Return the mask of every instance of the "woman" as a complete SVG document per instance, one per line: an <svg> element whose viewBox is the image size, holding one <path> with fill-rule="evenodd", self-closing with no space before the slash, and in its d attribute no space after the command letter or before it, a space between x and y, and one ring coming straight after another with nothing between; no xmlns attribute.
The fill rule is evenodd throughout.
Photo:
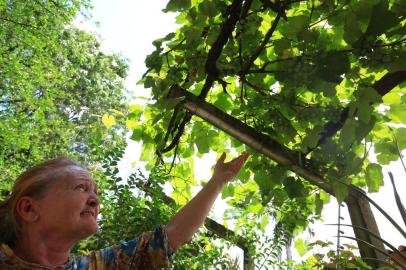
<svg viewBox="0 0 406 270"><path fill-rule="evenodd" d="M124 269L156 269L169 266L169 260L173 252L190 239L204 221L223 186L237 174L248 157L246 153L229 162L224 162L226 156L224 152L216 164L212 178L198 194L174 216L166 226L158 226L154 232L148 232L133 240L95 252L87 256L69 257L70 251L76 242L95 233L98 229L97 220L99 209L99 201L97 195L97 185L84 167L70 159L62 158L51 160L38 165L27 170L18 177L15 183L10 197L0 205L0 270L14 269L29 270L52 269L77 270Z"/></svg>

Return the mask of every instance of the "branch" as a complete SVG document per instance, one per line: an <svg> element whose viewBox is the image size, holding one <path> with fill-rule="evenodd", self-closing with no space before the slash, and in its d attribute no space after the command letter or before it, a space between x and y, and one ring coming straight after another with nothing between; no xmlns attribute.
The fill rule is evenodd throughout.
<svg viewBox="0 0 406 270"><path fill-rule="evenodd" d="M219 36L213 44L208 54L205 66L205 69L207 76L205 83L198 98L205 99L215 80L219 80L223 87L225 90L226 83L219 79L219 73L217 69L216 63L221 54L224 45L225 45L232 34L238 20L239 20L241 12L243 0L234 0L229 9L229 17L222 26ZM178 144L180 139L183 134L185 126L190 120L192 116L188 114L184 118L181 124L179 125L177 134L169 146L165 147L162 151L163 153L167 152L171 150ZM244 4L243 14L245 17L247 13L252 2L252 0L247 0Z"/></svg>
<svg viewBox="0 0 406 270"><path fill-rule="evenodd" d="M273 74L277 71L273 70L267 70L259 69L257 70L251 70L247 71L244 75L251 74ZM281 72L281 70L278 70L278 72Z"/></svg>
<svg viewBox="0 0 406 270"><path fill-rule="evenodd" d="M241 11L242 0L234 0L230 7L230 15L228 19L223 23L219 36L213 44L208 54L205 66L205 70L207 75L207 78L199 96L200 98L204 99L212 86L214 81L218 78L219 74L217 68L216 63L221 54L223 47L227 42L232 33L239 18Z"/></svg>
<svg viewBox="0 0 406 270"><path fill-rule="evenodd" d="M177 134L175 136L170 145L164 148L159 152L164 153L165 153L170 151L177 146L184 131L186 125L190 120L192 116L192 115L188 113L188 114L185 115L182 121L179 125Z"/></svg>
<svg viewBox="0 0 406 270"><path fill-rule="evenodd" d="M244 76L248 71L251 67L254 62L258 57L264 49L266 45L269 41L272 35L276 29L278 23L280 19L280 14L278 13L275 18L270 28L266 34L261 44L257 49L251 56L251 57L240 72L239 74L240 76Z"/></svg>
<svg viewBox="0 0 406 270"><path fill-rule="evenodd" d="M263 96L266 96L266 93L264 91L263 92L261 88L255 85L250 82L244 77L242 77L241 81L245 83L253 89Z"/></svg>
<svg viewBox="0 0 406 270"><path fill-rule="evenodd" d="M0 20L6 21L12 23L22 26L30 28L33 28L38 30L39 28L35 26L28 24L12 20L7 18L1 17L0 16Z"/></svg>
<svg viewBox="0 0 406 270"><path fill-rule="evenodd" d="M382 78L374 83L373 87L382 97L386 94L396 86L405 81L406 81L406 70L404 71L398 71L390 73L385 74ZM309 150L307 154L309 153L322 144L329 138L335 135L343 126L348 117L349 107L343 109L340 115L340 119L336 122L329 121L324 127L324 130L321 137L318 142L315 148Z"/></svg>
<svg viewBox="0 0 406 270"><path fill-rule="evenodd" d="M390 73L385 74L384 76L373 85L373 87L382 97L395 87L406 80L406 70L401 70L403 71L397 71Z"/></svg>
<svg viewBox="0 0 406 270"><path fill-rule="evenodd" d="M169 123L163 142L165 146L169 138L169 136L172 132L174 129L175 121L178 114L179 113L180 105L178 104L175 108Z"/></svg>
<svg viewBox="0 0 406 270"><path fill-rule="evenodd" d="M247 16L251 5L253 1L254 0L246 0L243 5L241 14L240 19L241 21L241 19L245 19Z"/></svg>
<svg viewBox="0 0 406 270"><path fill-rule="evenodd" d="M9 100L0 100L0 104L3 103L16 103L26 101L23 99L11 99Z"/></svg>
<svg viewBox="0 0 406 270"><path fill-rule="evenodd" d="M384 44L380 44L373 46L376 47L383 47L392 46L399 45L405 42L406 40L406 38L402 38L404 39L400 39L400 40L389 43Z"/></svg>
<svg viewBox="0 0 406 270"><path fill-rule="evenodd" d="M278 0L274 2L272 2L269 0L261 0L262 3L265 8L269 8L273 11L279 15L286 21L287 21L287 18L285 8L281 0ZM286 2L290 2L288 1L283 1Z"/></svg>

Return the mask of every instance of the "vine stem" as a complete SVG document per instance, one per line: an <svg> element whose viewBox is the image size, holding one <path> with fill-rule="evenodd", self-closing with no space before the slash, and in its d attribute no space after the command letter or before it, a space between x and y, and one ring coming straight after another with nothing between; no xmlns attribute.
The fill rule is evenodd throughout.
<svg viewBox="0 0 406 270"><path fill-rule="evenodd" d="M406 173L406 167L403 159L402 154L399 148L396 137L394 137L396 146L398 153L398 154L400 158L400 160L402 164L404 170Z"/></svg>

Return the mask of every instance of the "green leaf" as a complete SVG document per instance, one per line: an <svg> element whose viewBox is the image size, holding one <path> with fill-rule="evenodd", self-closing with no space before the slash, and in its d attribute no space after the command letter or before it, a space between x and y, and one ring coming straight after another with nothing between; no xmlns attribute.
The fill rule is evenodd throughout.
<svg viewBox="0 0 406 270"><path fill-rule="evenodd" d="M371 106L369 101L367 100L362 99L357 102L357 115L360 121L361 121L364 123L369 123L370 119L371 119L371 115L373 111L373 107Z"/></svg>
<svg viewBox="0 0 406 270"><path fill-rule="evenodd" d="M233 105L231 99L228 94L222 92L218 94L217 97L216 101L214 103L215 106L221 110L225 112L226 112L231 109Z"/></svg>
<svg viewBox="0 0 406 270"><path fill-rule="evenodd" d="M170 11L180 11L188 9L191 7L191 0L170 0L167 5L165 9L164 10L165 12Z"/></svg>
<svg viewBox="0 0 406 270"><path fill-rule="evenodd" d="M317 63L317 69L316 73L324 80L328 82L339 83L342 81L342 75L346 73L350 68L350 63L347 54L337 51L330 51L320 56Z"/></svg>
<svg viewBox="0 0 406 270"><path fill-rule="evenodd" d="M346 42L350 45L351 45L357 41L362 34L363 34L357 17L355 13L349 12L345 19L344 28L344 33L343 37Z"/></svg>
<svg viewBox="0 0 406 270"><path fill-rule="evenodd" d="M323 92L324 96L328 97L332 97L336 95L336 89L335 89L337 84L321 80L322 79L314 79L316 80L312 80L309 85L311 89L310 88L311 91L316 93Z"/></svg>
<svg viewBox="0 0 406 270"><path fill-rule="evenodd" d="M279 39L274 42L274 52L279 55L282 55L286 49L290 49L291 48L291 44L290 40L286 38L281 38L283 39Z"/></svg>
<svg viewBox="0 0 406 270"><path fill-rule="evenodd" d="M368 123L363 123L365 122L358 121L358 126L355 131L356 133L356 140L360 141L366 137L371 131L374 127L376 122L377 121L375 116L371 115L370 120Z"/></svg>
<svg viewBox="0 0 406 270"><path fill-rule="evenodd" d="M261 218L259 225L260 223L260 228L263 232L264 231L266 227L269 223L270 221L270 219L269 215L263 215Z"/></svg>
<svg viewBox="0 0 406 270"><path fill-rule="evenodd" d="M321 214L324 204L323 200L320 198L320 194L317 194L315 198L315 212L317 215L321 215Z"/></svg>
<svg viewBox="0 0 406 270"><path fill-rule="evenodd" d="M302 238L297 238L294 243L294 246L298 252L299 255L302 256L303 256L308 252L309 248L308 246Z"/></svg>
<svg viewBox="0 0 406 270"><path fill-rule="evenodd" d="M108 129L115 125L116 123L115 117L113 115L105 114L104 114L102 118L102 121L103 123Z"/></svg>
<svg viewBox="0 0 406 270"><path fill-rule="evenodd" d="M165 109L170 110L177 106L178 104L184 100L186 100L185 99L184 95L183 97L174 98L170 98L159 100L155 105Z"/></svg>
<svg viewBox="0 0 406 270"><path fill-rule="evenodd" d="M247 207L247 211L248 213L259 214L263 208L262 204L258 201L257 201L252 204L251 204Z"/></svg>
<svg viewBox="0 0 406 270"><path fill-rule="evenodd" d="M146 76L144 82L144 88L150 88L154 86L155 86L155 79L150 76Z"/></svg>
<svg viewBox="0 0 406 270"><path fill-rule="evenodd" d="M400 22L396 14L389 10L388 6L388 2L384 0L382 0L382 1L373 7L372 13L369 24L367 29L366 34L373 35L377 36L384 33L388 30L394 26L398 25Z"/></svg>
<svg viewBox="0 0 406 270"><path fill-rule="evenodd" d="M198 149L198 151L200 154L204 154L209 152L210 148L210 141L209 143L210 138L208 138L207 134L202 132L203 133L199 133L197 137L196 137L194 142Z"/></svg>
<svg viewBox="0 0 406 270"><path fill-rule="evenodd" d="M185 27L184 32L185 37L187 37L186 42L186 46L191 50L193 50L200 44L201 40L201 29L192 25L191 26Z"/></svg>
<svg viewBox="0 0 406 270"><path fill-rule="evenodd" d="M377 155L377 159L380 164L385 165L389 164L391 161L395 161L399 158L395 144L391 141L385 140L384 140L377 142L374 146L374 150Z"/></svg>
<svg viewBox="0 0 406 270"><path fill-rule="evenodd" d="M158 50L156 51L155 51L146 57L145 63L148 68L154 69L159 72L162 66L163 61L160 55L160 51ZM148 86L152 86L153 85L149 83Z"/></svg>
<svg viewBox="0 0 406 270"><path fill-rule="evenodd" d="M303 196L305 193L304 187L303 183L299 180L298 180L293 177L288 177L283 181L284 189L290 198L296 198L303 197Z"/></svg>
<svg viewBox="0 0 406 270"><path fill-rule="evenodd" d="M327 192L323 191L320 191L320 199L326 204L330 202L330 196Z"/></svg>
<svg viewBox="0 0 406 270"><path fill-rule="evenodd" d="M382 98L384 103L387 104L391 105L392 104L400 104L401 102L401 95L400 97L399 93L393 92L389 92L389 93L383 96Z"/></svg>
<svg viewBox="0 0 406 270"><path fill-rule="evenodd" d="M277 167L273 167L270 171L270 181L271 181L273 186L276 185L282 184L287 175L287 168L282 166L275 166Z"/></svg>
<svg viewBox="0 0 406 270"><path fill-rule="evenodd" d="M221 196L223 200L224 199L228 197L232 197L234 194L234 185L230 184L227 184L222 190Z"/></svg>
<svg viewBox="0 0 406 270"><path fill-rule="evenodd" d="M185 146L185 150L182 153L182 157L185 158L191 157L194 153L194 147L187 146L186 148Z"/></svg>
<svg viewBox="0 0 406 270"><path fill-rule="evenodd" d="M209 18L212 18L216 16L217 12L216 6L214 2L210 1L204 1L199 4L199 11L204 15Z"/></svg>
<svg viewBox="0 0 406 270"><path fill-rule="evenodd" d="M153 144L144 144L142 148L140 159L142 161L149 161L153 159L155 154L155 149Z"/></svg>
<svg viewBox="0 0 406 270"><path fill-rule="evenodd" d="M238 179L242 182L244 183L248 181L249 180L251 175L250 170L246 169L242 169L236 177L236 179Z"/></svg>
<svg viewBox="0 0 406 270"><path fill-rule="evenodd" d="M139 121L144 109L143 106L142 106L138 104L134 104L129 106L129 114L127 116L130 120Z"/></svg>
<svg viewBox="0 0 406 270"><path fill-rule="evenodd" d="M131 136L131 140L138 141L140 141L142 137L143 131L142 127L141 126L137 126L139 127L133 129L133 132Z"/></svg>
<svg viewBox="0 0 406 270"><path fill-rule="evenodd" d="M392 104L388 113L388 116L391 118L392 122L402 124L406 124L406 104Z"/></svg>
<svg viewBox="0 0 406 270"><path fill-rule="evenodd" d="M255 171L254 178L255 182L257 183L259 187L262 194L265 195L269 194L270 191L272 186L271 187L271 183L269 175L264 170L260 170L256 172Z"/></svg>
<svg viewBox="0 0 406 270"><path fill-rule="evenodd" d="M347 119L341 131L340 136L340 142L342 147L345 148L352 144L355 141L356 137L356 129L358 126L358 122L354 119Z"/></svg>
<svg viewBox="0 0 406 270"><path fill-rule="evenodd" d="M348 194L348 188L346 185L342 184L341 183L337 181L333 181L332 184L336 199L340 202L343 202L347 196Z"/></svg>
<svg viewBox="0 0 406 270"><path fill-rule="evenodd" d="M319 32L314 30L310 30L306 29L298 34L299 41L300 40L302 40L307 43L312 44L317 44L319 37Z"/></svg>
<svg viewBox="0 0 406 270"><path fill-rule="evenodd" d="M399 148L401 151L406 148L406 128L400 128L396 130L395 135L397 142L397 144Z"/></svg>
<svg viewBox="0 0 406 270"><path fill-rule="evenodd" d="M321 136L321 132L323 131L323 127L319 126L315 126L310 132L307 132L307 136L303 139L301 147L303 152L307 152L309 150L307 149L311 149L315 148Z"/></svg>
<svg viewBox="0 0 406 270"><path fill-rule="evenodd" d="M282 26L280 32L281 30L282 35L290 39L297 39L297 34L305 30L310 22L309 16L303 15L299 15L297 16L289 17L289 20L285 23Z"/></svg>
<svg viewBox="0 0 406 270"><path fill-rule="evenodd" d="M368 192L378 192L380 187L384 185L383 178L382 169L381 165L375 163L371 163L367 166L366 171L366 181L368 188Z"/></svg>

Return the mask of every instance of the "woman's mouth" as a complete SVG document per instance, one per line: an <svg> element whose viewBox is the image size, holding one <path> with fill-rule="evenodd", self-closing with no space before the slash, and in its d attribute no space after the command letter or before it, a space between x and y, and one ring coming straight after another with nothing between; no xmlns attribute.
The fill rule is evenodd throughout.
<svg viewBox="0 0 406 270"><path fill-rule="evenodd" d="M88 215L93 216L91 217L95 217L95 213L93 211L87 210L82 212L81 211L81 216Z"/></svg>

